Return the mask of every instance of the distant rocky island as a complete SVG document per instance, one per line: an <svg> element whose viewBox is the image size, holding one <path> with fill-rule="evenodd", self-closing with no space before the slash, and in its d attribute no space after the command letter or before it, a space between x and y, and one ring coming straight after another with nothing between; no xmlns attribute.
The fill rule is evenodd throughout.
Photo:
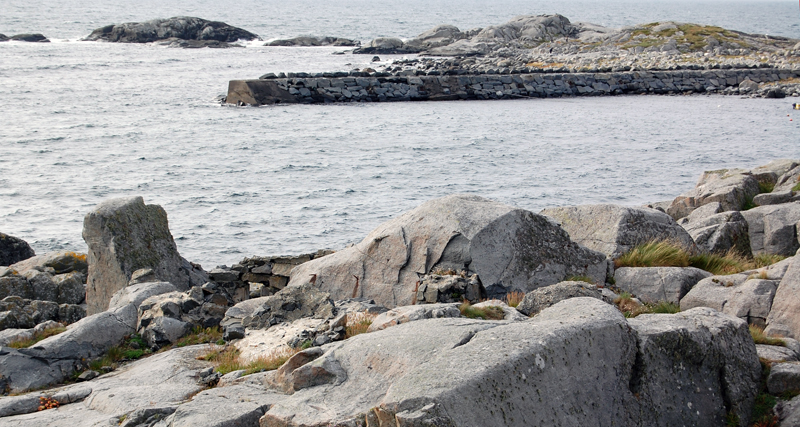
<svg viewBox="0 0 800 427"><path fill-rule="evenodd" d="M693 93L715 93L764 97L800 96L800 40L762 35L752 35L717 27L673 22L659 22L618 29L583 23L574 24L562 15L519 16L502 25L463 31L451 25L438 26L407 41L396 38L379 38L353 50L354 54L384 55L389 54L419 54L418 58L397 60L361 70L326 73L266 73L257 80L231 81L227 103L257 105L277 103L370 102L417 100L506 99L533 97L614 95L629 93L684 94Z"/></svg>
<svg viewBox="0 0 800 427"><path fill-rule="evenodd" d="M255 256L207 271L179 255L163 208L135 197L106 200L85 215L83 233L89 253L58 252L38 255L21 239L0 233L0 399L0 424L16 426L284 427L297 426L518 426L541 425L707 426L794 425L800 420L800 314L800 240L800 160L782 159L755 168L706 171L693 189L668 201L637 207L608 204L555 207L535 213L472 195L452 195L427 202L378 226L357 244L336 251L324 250L300 256Z"/></svg>

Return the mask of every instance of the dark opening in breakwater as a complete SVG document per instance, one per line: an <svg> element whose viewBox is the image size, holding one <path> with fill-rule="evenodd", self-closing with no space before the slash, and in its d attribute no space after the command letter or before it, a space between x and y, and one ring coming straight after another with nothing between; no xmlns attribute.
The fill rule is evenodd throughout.
<svg viewBox="0 0 800 427"><path fill-rule="evenodd" d="M538 98L572 96L597 96L631 94L683 94L700 93L745 94L758 90L759 83L768 83L800 77L800 70L776 69L728 69L720 70L636 71L601 73L549 73L425 76L382 76L355 72L345 77L285 78L230 81L226 103L240 105L266 105L280 103L319 103L460 100Z"/></svg>

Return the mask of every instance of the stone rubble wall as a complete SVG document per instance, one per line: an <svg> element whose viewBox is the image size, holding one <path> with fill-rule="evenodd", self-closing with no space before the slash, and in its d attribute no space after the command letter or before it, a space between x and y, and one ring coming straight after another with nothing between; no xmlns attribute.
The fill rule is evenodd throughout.
<svg viewBox="0 0 800 427"><path fill-rule="evenodd" d="M721 92L727 88L734 88L747 79L757 83L774 82L800 76L800 70L758 69L722 69L714 70L641 71L600 73L558 73L425 76L377 76L354 71L345 77L291 78L278 78L230 81L226 103L241 105L260 105L280 103L384 102L391 101L457 100L539 98L569 96L595 96L629 94L667 94Z"/></svg>

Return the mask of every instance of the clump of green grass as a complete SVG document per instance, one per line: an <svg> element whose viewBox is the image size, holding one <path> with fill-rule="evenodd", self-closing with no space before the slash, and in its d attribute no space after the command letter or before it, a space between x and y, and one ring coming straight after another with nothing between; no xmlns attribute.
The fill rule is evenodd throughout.
<svg viewBox="0 0 800 427"><path fill-rule="evenodd" d="M524 298L525 294L519 291L512 291L506 295L504 299L507 305L511 307L517 307L521 303Z"/></svg>
<svg viewBox="0 0 800 427"><path fill-rule="evenodd" d="M791 190L797 192L795 191L800 191L800 182L798 182L798 183L794 185L791 189Z"/></svg>
<svg viewBox="0 0 800 427"><path fill-rule="evenodd" d="M647 303L641 304L634 300L631 294L627 292L624 292L615 299L614 303L626 318L634 318L641 314L672 314L680 312L680 307L676 304L670 302L662 301L655 303Z"/></svg>
<svg viewBox="0 0 800 427"><path fill-rule="evenodd" d="M366 332L376 316L378 315L364 312L359 312L355 313L348 313L345 328L346 331L345 338L349 338Z"/></svg>
<svg viewBox="0 0 800 427"><path fill-rule="evenodd" d="M747 196L742 206L741 210L744 211L752 209L759 206L754 202L754 201L752 196Z"/></svg>
<svg viewBox="0 0 800 427"><path fill-rule="evenodd" d="M764 263L773 263L780 260L780 256L760 255L756 258L748 258L732 249L724 253L704 253L692 255L677 244L669 241L652 241L639 245L621 256L614 261L616 268L625 267L683 267L692 266L712 273L716 275L728 275L763 266Z"/></svg>
<svg viewBox="0 0 800 427"><path fill-rule="evenodd" d="M689 253L675 243L668 241L651 241L638 245L615 260L614 259L615 268L626 267L684 267L689 266L690 259Z"/></svg>
<svg viewBox="0 0 800 427"><path fill-rule="evenodd" d="M751 422L751 427L777 427L779 422L778 418L774 413L773 409L777 402L778 398L768 393L767 390L766 382L771 370L771 363L759 357L762 369L762 374L758 393L755 400L752 413Z"/></svg>
<svg viewBox="0 0 800 427"><path fill-rule="evenodd" d="M759 182L759 193L770 193L774 190L775 184L776 183L768 182Z"/></svg>
<svg viewBox="0 0 800 427"><path fill-rule="evenodd" d="M495 306L482 307L480 308L472 306L468 301L465 301L458 307L462 315L468 318L479 318L485 320L503 320L505 316L502 308Z"/></svg>
<svg viewBox="0 0 800 427"><path fill-rule="evenodd" d="M269 371L277 369L284 364L287 360L300 351L300 349L284 348L277 350L253 360L246 362L242 361L240 355L240 351L233 346L229 345L223 348L213 347L205 354L197 358L200 360L205 360L213 363L216 371L223 375L234 371L245 370L245 375L260 372Z"/></svg>
<svg viewBox="0 0 800 427"><path fill-rule="evenodd" d="M595 284L591 277L584 275L571 275L573 276L569 276L564 279L566 281L576 281L583 282L591 284Z"/></svg>
<svg viewBox="0 0 800 427"><path fill-rule="evenodd" d="M712 273L716 275L725 275L732 274L747 270L753 265L752 261L743 256L734 250L730 250L723 254L701 254L690 256L690 265Z"/></svg>
<svg viewBox="0 0 800 427"><path fill-rule="evenodd" d="M195 326L189 334L181 338L173 344L176 347L183 347L193 345L208 343L224 343L224 340L222 340L223 332L219 326L207 328L203 328L200 326Z"/></svg>
<svg viewBox="0 0 800 427"><path fill-rule="evenodd" d="M756 344L761 344L777 346L785 346L785 342L783 340L767 336L764 331L764 328L754 325L749 325L750 334Z"/></svg>
<svg viewBox="0 0 800 427"><path fill-rule="evenodd" d="M24 338L15 340L8 343L8 347L17 348L28 348L47 338L61 333L67 330L65 327L56 327L52 328L46 329L40 332L36 332L33 337L26 339Z"/></svg>
<svg viewBox="0 0 800 427"><path fill-rule="evenodd" d="M775 254L757 253L759 254L754 255L754 260L755 268L759 268L768 266L774 264L783 260L787 258L786 256Z"/></svg>

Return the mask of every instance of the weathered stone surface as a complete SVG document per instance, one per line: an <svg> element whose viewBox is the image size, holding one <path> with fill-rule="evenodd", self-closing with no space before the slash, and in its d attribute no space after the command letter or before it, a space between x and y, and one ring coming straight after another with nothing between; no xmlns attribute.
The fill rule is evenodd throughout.
<svg viewBox="0 0 800 427"><path fill-rule="evenodd" d="M704 208L698 208L686 217L682 218L678 222L690 235L696 244L699 251L710 253L723 253L732 249L745 256L751 256L751 248L748 223L739 211L721 212L706 216L698 215ZM714 203L703 206L718 205L718 203Z"/></svg>
<svg viewBox="0 0 800 427"><path fill-rule="evenodd" d="M565 281L557 284L537 289L527 293L516 309L527 316L532 316L537 314L544 309L566 299L578 297L589 297L603 300L602 296L596 285L578 281Z"/></svg>
<svg viewBox="0 0 800 427"><path fill-rule="evenodd" d="M783 278L780 282L776 291L772 307L767 319L767 327L765 331L768 335L783 336L796 339L800 337L800 263L797 256L794 256Z"/></svg>
<svg viewBox="0 0 800 427"><path fill-rule="evenodd" d="M692 267L623 267L616 269L614 274L616 286L620 289L636 296L644 302L654 302L665 301L677 304L699 281L712 275L711 273Z"/></svg>
<svg viewBox="0 0 800 427"><path fill-rule="evenodd" d="M800 391L800 362L789 362L787 363L776 363L771 366L770 373L767 379L767 390L774 395L779 395L788 391Z"/></svg>
<svg viewBox="0 0 800 427"><path fill-rule="evenodd" d="M468 37L468 34L460 31L457 27L450 25L439 25L420 34L416 37L407 41L404 45L413 48L423 50L449 45L456 41Z"/></svg>
<svg viewBox="0 0 800 427"><path fill-rule="evenodd" d="M21 274L24 274L33 270L47 272L51 274L61 274L73 272L78 272L84 275L88 273L87 255L70 251L61 251L59 252L52 252L32 257L14 264L10 266Z"/></svg>
<svg viewBox="0 0 800 427"><path fill-rule="evenodd" d="M411 322L428 319L462 317L457 303L441 304L429 304L406 306L397 307L379 315L374 319L369 327L368 331L372 332L385 329L389 327Z"/></svg>
<svg viewBox="0 0 800 427"><path fill-rule="evenodd" d="M638 245L653 240L668 240L673 241L690 251L694 251L694 242L691 236L668 215L655 209L628 207L610 204L584 205L543 209L540 214L554 218L567 232L572 240L590 249L601 252L614 259Z"/></svg>
<svg viewBox="0 0 800 427"><path fill-rule="evenodd" d="M698 309L666 319L639 319L632 329L617 309L596 299L578 297L558 303L528 321L511 323L463 319L429 319L357 336L342 342L301 352L266 379L269 385L293 393L271 406L259 423L263 427L325 425L354 425L365 420L368 425L464 426L583 425L724 425L727 407L746 424L757 389L760 369L755 349L743 321L708 310ZM642 353L637 356L637 341L641 342Z"/></svg>
<svg viewBox="0 0 800 427"><path fill-rule="evenodd" d="M274 40L265 44L265 46L293 46L297 47L320 46L344 46L351 47L360 45L359 41L344 38L330 37L319 37L301 36L290 39L284 39Z"/></svg>
<svg viewBox="0 0 800 427"><path fill-rule="evenodd" d="M800 201L777 205L762 206L741 212L748 223L751 247L753 253L764 252L770 254L778 254L792 257L800 246L797 231L797 225L800 220Z"/></svg>
<svg viewBox="0 0 800 427"><path fill-rule="evenodd" d="M798 179L800 176L800 165L796 165L779 176L773 189L773 192L778 191L778 192L789 191L799 182Z"/></svg>
<svg viewBox="0 0 800 427"><path fill-rule="evenodd" d="M110 299L114 293L127 286L133 272L145 268L150 268L159 280L170 282L180 290L188 290L190 281L189 274L184 268L175 243L169 231L166 212L159 205L145 205L141 196L108 200L98 205L84 218L83 237L89 247L88 260L89 265L86 300L88 313L93 314L106 310Z"/></svg>
<svg viewBox="0 0 800 427"><path fill-rule="evenodd" d="M188 291L164 293L148 297L139 305L138 314L137 331L150 346L157 348L173 343L191 331L193 327L206 328L218 326L224 317L229 303L228 298L221 294L211 292L199 287L194 287Z"/></svg>
<svg viewBox="0 0 800 427"><path fill-rule="evenodd" d="M28 243L21 239L0 232L0 266L9 266L20 261L33 257L35 253Z"/></svg>
<svg viewBox="0 0 800 427"><path fill-rule="evenodd" d="M740 211L747 200L752 198L759 193L758 180L746 171L724 169L715 171L708 171L703 174L694 189L675 198L666 212L676 219L683 218L700 206L713 202L720 202L723 211Z"/></svg>
<svg viewBox="0 0 800 427"><path fill-rule="evenodd" d="M169 427L193 427L197 426L220 427L257 426L260 418L270 406L283 397L282 394L267 392L260 386L249 384L236 384L231 386L214 388L200 392L189 402L178 406L174 413L165 419L164 424ZM224 406L224 410L219 409Z"/></svg>
<svg viewBox="0 0 800 427"><path fill-rule="evenodd" d="M235 42L239 40L255 40L260 39L257 35L236 27L217 21L208 21L200 18L183 16L166 19L159 19L138 23L126 23L114 25L109 25L95 30L84 40L95 41L102 41L128 43L145 43L172 38L184 40L194 40L228 42Z"/></svg>
<svg viewBox="0 0 800 427"><path fill-rule="evenodd" d="M297 266L292 272L289 288L310 282L336 299L356 296L369 298L384 306L391 307L410 304L416 296L414 291L420 275L429 273L435 268L466 270L468 275L478 274L488 297L503 297L510 291L526 291L556 283L571 275L586 275L600 283L606 281L607 263L604 255L587 249L571 241L566 232L546 217L475 196L453 195L427 202L417 208L379 226L358 244L335 253Z"/></svg>
<svg viewBox="0 0 800 427"><path fill-rule="evenodd" d="M417 290L416 301L423 303L445 303L460 302L465 299L472 303L476 303L483 297L481 284L477 275L473 275L469 278L456 275L449 275L429 274L421 278L419 286Z"/></svg>
<svg viewBox="0 0 800 427"><path fill-rule="evenodd" d="M15 296L11 296L3 299L0 303L0 330L11 328L32 328L44 322L51 321L56 321L65 323L73 323L85 316L85 311L80 305L60 304L49 301L33 300L25 299Z"/></svg>
<svg viewBox="0 0 800 427"><path fill-rule="evenodd" d="M758 388L761 368L746 322L707 308L696 308L672 315L656 314L641 315L628 321L639 337L639 353L636 364L641 367L630 382L631 390L643 404L642 408L648 417L648 425L723 425L728 411L738 416L741 425L747 425Z"/></svg>
<svg viewBox="0 0 800 427"><path fill-rule="evenodd" d="M767 361L775 363L798 361L798 354L794 351L786 347L780 346L760 344L756 344L758 357Z"/></svg>
<svg viewBox="0 0 800 427"><path fill-rule="evenodd" d="M84 302L86 290L86 277L83 273L77 272L60 274L53 277L52 281L56 288L56 295L55 302L62 304L80 304Z"/></svg>
<svg viewBox="0 0 800 427"><path fill-rule="evenodd" d="M714 276L706 278L697 283L680 301L681 310L686 310L697 307L708 307L742 319L749 323L762 327L766 327L766 320L771 308L778 282L773 280L755 279L742 282L738 276L733 278L729 276Z"/></svg>
<svg viewBox="0 0 800 427"><path fill-rule="evenodd" d="M775 414L778 416L781 427L800 427L800 396L798 396L789 401L779 400L774 409Z"/></svg>
<svg viewBox="0 0 800 427"><path fill-rule="evenodd" d="M0 277L0 298L5 298L9 296L15 296L27 299L33 299L35 295L33 287L24 276L12 275L10 276Z"/></svg>
<svg viewBox="0 0 800 427"><path fill-rule="evenodd" d="M794 201L797 201L794 193L790 188L789 190L779 191L774 191L770 193L763 193L758 195L754 197L753 202L755 205L760 206L773 205L787 203Z"/></svg>

